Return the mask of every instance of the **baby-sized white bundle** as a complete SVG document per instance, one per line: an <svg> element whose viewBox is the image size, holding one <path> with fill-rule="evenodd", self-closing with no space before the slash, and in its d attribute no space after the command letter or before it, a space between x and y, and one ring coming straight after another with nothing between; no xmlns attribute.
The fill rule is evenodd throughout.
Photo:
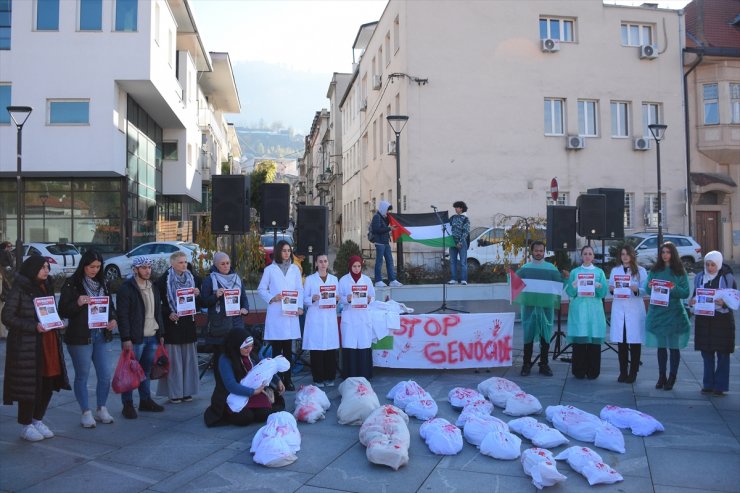
<svg viewBox="0 0 740 493"><path fill-rule="evenodd" d="M374 410L365 420L360 429L359 436L360 442L367 447L366 454L367 458L371 463L388 466L396 470L408 463L409 458L408 451L410 444L410 435L407 424L408 416L400 409L391 405L385 405Z"/></svg>
<svg viewBox="0 0 740 493"><path fill-rule="evenodd" d="M652 416L633 409L620 407L611 405L606 405L600 412L600 417L620 429L630 428L633 434L637 436L648 436L658 431L664 431L664 426L656 419Z"/></svg>
<svg viewBox="0 0 740 493"><path fill-rule="evenodd" d="M554 458L557 460L567 460L571 468L585 477L591 486L598 484L612 484L623 480L623 477L609 465L604 463L600 455L588 447L581 447L573 446L563 451Z"/></svg>
<svg viewBox="0 0 740 493"><path fill-rule="evenodd" d="M464 407L460 415L457 419L455 424L460 427L464 427L465 424L471 416L490 416L493 410L493 404L484 399L479 399L468 404Z"/></svg>
<svg viewBox="0 0 740 493"><path fill-rule="evenodd" d="M416 417L420 419L426 420L436 416L438 409L436 402L425 390L414 381L410 380L400 382L391 389L386 396L389 399L393 399L395 406L403 410L408 414Z"/></svg>
<svg viewBox="0 0 740 493"><path fill-rule="evenodd" d="M448 394L448 399L453 408L460 409L464 408L468 404L477 400L484 399L486 398L474 389L459 387L454 387Z"/></svg>
<svg viewBox="0 0 740 493"><path fill-rule="evenodd" d="M380 407L380 404L377 396L369 382L363 377L350 377L345 380L339 385L338 390L342 397L341 402L337 410L337 417L339 424L358 425L362 424L372 411Z"/></svg>
<svg viewBox="0 0 740 493"><path fill-rule="evenodd" d="M623 435L616 427L594 415L581 410L573 406L547 406L546 411L546 416L558 430L580 441L592 442L597 446L621 453L625 452Z"/></svg>
<svg viewBox="0 0 740 493"><path fill-rule="evenodd" d="M421 420L427 420L436 416L438 412L438 406L435 400L430 397L429 398L417 400L410 403L406 406L405 411L409 416L413 416Z"/></svg>
<svg viewBox="0 0 740 493"><path fill-rule="evenodd" d="M319 420L325 418L325 413L330 407L330 402L324 391L313 385L302 386L296 394L295 401L296 408L293 414L295 418L299 421L310 423L314 423Z"/></svg>
<svg viewBox="0 0 740 493"><path fill-rule="evenodd" d="M252 441L250 451L253 455L254 462L269 467L281 467L293 463L297 458L296 453L300 450L301 438L295 418L289 412L279 412L269 415L265 425L258 430Z"/></svg>
<svg viewBox="0 0 740 493"><path fill-rule="evenodd" d="M513 416L524 416L539 413L542 411L542 406L539 400L533 395L522 392L516 392L507 399L505 408L503 412L505 414Z"/></svg>
<svg viewBox="0 0 740 493"><path fill-rule="evenodd" d="M462 434L460 429L445 419L441 418L433 418L423 423L420 427L419 433L422 439L424 439L431 452L438 455L455 455L461 451L463 446Z"/></svg>
<svg viewBox="0 0 740 493"><path fill-rule="evenodd" d="M495 430L488 433L480 444L480 453L490 456L496 459L507 460L512 460L521 456L521 439L515 435L509 432L499 430Z"/></svg>
<svg viewBox="0 0 740 493"><path fill-rule="evenodd" d="M549 486L552 486L567 479L567 477L558 472L553 456L549 450L540 448L531 448L524 451L521 456L521 461L525 474L531 476L533 484L539 489Z"/></svg>
<svg viewBox="0 0 740 493"><path fill-rule="evenodd" d="M279 372L289 371L290 365L287 359L282 356L274 358L265 358L255 365L240 382L240 385L253 389L269 385L273 377ZM246 405L250 397L230 393L227 397L227 404L234 413L239 413Z"/></svg>
<svg viewBox="0 0 740 493"><path fill-rule="evenodd" d="M492 377L478 384L478 391L485 396L495 405L501 408L505 408L508 398L512 395L523 390L517 385L517 384L507 379L499 377Z"/></svg>
<svg viewBox="0 0 740 493"><path fill-rule="evenodd" d="M539 422L535 419L531 417L523 417L511 420L508 423L510 430L520 434L531 441L536 447L550 449L570 442L559 430L552 428L545 424Z"/></svg>
<svg viewBox="0 0 740 493"><path fill-rule="evenodd" d="M493 416L471 415L465 424L463 431L464 438L473 445L479 447L486 435L493 431L509 431L508 425L503 421Z"/></svg>

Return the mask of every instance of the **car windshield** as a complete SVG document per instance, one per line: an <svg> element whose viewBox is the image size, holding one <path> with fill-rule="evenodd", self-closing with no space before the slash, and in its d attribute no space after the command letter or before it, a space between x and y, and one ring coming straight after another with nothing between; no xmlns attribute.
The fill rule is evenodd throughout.
<svg viewBox="0 0 740 493"><path fill-rule="evenodd" d="M639 245L638 244L644 240L644 238L636 236L627 236L625 239L625 243L630 245L634 248L635 248Z"/></svg>
<svg viewBox="0 0 740 493"><path fill-rule="evenodd" d="M197 251L199 247L200 246L194 243L183 243L179 245L179 246L187 249L193 251Z"/></svg>
<svg viewBox="0 0 740 493"><path fill-rule="evenodd" d="M80 253L74 245L68 244L53 244L51 245L47 245L46 247L48 251L51 255L79 255Z"/></svg>
<svg viewBox="0 0 740 493"><path fill-rule="evenodd" d="M470 237L471 239L475 239L488 229L487 227L474 227L470 232Z"/></svg>

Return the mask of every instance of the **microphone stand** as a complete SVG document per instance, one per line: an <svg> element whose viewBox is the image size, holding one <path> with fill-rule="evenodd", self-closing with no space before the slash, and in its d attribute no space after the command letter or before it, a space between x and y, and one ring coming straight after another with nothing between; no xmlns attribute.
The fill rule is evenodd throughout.
<svg viewBox="0 0 740 493"><path fill-rule="evenodd" d="M438 312L451 311L461 313L470 313L463 310L448 307L446 301L446 285L444 276L442 276L442 288L443 294L442 303L440 307L427 313L429 314ZM435 206L431 206L441 226L442 230L441 264L442 266L444 265L446 236L446 229L445 224Z"/></svg>

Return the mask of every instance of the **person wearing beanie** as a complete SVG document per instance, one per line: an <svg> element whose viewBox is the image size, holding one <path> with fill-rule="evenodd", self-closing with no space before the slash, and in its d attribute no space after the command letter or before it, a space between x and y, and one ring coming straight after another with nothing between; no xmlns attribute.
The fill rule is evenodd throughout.
<svg viewBox="0 0 740 493"><path fill-rule="evenodd" d="M54 391L71 390L63 357L61 336L58 330L45 331L36 314L34 302L35 298L54 296L53 285L49 278L49 264L44 256L31 256L24 261L15 277L13 286L8 294L1 316L8 329L3 395L3 402L6 406L18 402L17 420L22 426L21 438L28 441L37 441L54 437L54 433L42 422Z"/></svg>
<svg viewBox="0 0 740 493"><path fill-rule="evenodd" d="M376 250L376 255L374 276L375 286L379 287L383 287L387 286L381 277L383 260L385 259L386 269L390 286L395 287L403 285L396 278L396 274L394 270L392 252L390 242L390 232L396 227L389 224L388 212L392 209L392 205L388 201L381 200L376 213L373 217L370 226Z"/></svg>
<svg viewBox="0 0 740 493"><path fill-rule="evenodd" d="M342 307L341 330L341 348L342 367L341 374L342 378L359 377L372 378L373 371L371 346L373 337L372 322L368 307L370 303L376 296L371 279L362 273L362 259L358 256L351 256L348 263L349 272L340 279L338 290ZM363 291L352 288L363 287L366 296L365 307L352 306L353 292L358 293Z"/></svg>

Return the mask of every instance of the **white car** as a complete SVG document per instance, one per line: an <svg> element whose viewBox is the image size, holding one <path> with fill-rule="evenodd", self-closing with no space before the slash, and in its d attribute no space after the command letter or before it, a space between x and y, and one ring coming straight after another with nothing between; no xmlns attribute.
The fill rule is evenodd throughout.
<svg viewBox="0 0 740 493"><path fill-rule="evenodd" d="M527 255L526 249L521 250L515 254L505 254L502 244L507 227L478 227L471 229L470 233L471 243L468 248L467 257L468 268L476 268L485 263L500 264L506 262L510 264L520 264L526 259ZM544 241L545 231L541 229L541 234L536 234L531 240L538 239ZM555 254L551 251L546 251L546 257L550 257Z"/></svg>
<svg viewBox="0 0 740 493"><path fill-rule="evenodd" d="M162 267L169 267L169 259L172 254L178 251L184 252L187 256L188 262L192 262L194 252L199 252L200 248L198 244L179 241L164 241L160 242L152 242L143 244L123 255L113 257L105 261L105 276L110 281L129 276L132 272L132 266L133 258L137 256L148 256L154 263L156 268L158 263L162 263Z"/></svg>
<svg viewBox="0 0 740 493"><path fill-rule="evenodd" d="M625 241L633 246L637 253L637 260L640 265L650 267L656 262L658 246L657 233L635 233L626 237ZM702 257L702 248L691 236L663 233L663 240L672 242L676 247L680 258L686 267L690 267L697 262L701 261Z"/></svg>
<svg viewBox="0 0 740 493"><path fill-rule="evenodd" d="M37 255L45 257L49 263L51 276L63 275L68 278L74 273L81 260L81 254L77 248L72 244L66 243L29 243L24 245L24 261L32 255Z"/></svg>

